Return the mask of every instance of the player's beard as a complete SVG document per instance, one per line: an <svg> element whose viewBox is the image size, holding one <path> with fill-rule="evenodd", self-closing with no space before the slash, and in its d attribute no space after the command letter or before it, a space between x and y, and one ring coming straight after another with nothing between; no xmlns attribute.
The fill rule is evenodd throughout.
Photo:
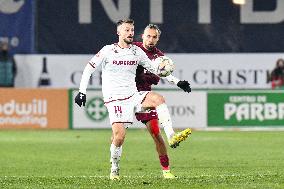
<svg viewBox="0 0 284 189"><path fill-rule="evenodd" d="M130 38L126 38L125 40L124 38L124 42L127 44L132 44L133 40L133 38L129 39Z"/></svg>
<svg viewBox="0 0 284 189"><path fill-rule="evenodd" d="M150 45L145 45L146 49L150 51L152 51L154 49L155 45L154 44L150 44ZM151 46L150 46L151 45Z"/></svg>

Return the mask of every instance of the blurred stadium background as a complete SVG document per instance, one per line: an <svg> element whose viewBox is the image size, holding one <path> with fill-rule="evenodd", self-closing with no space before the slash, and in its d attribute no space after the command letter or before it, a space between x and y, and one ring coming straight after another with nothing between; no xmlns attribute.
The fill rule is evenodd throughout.
<svg viewBox="0 0 284 189"><path fill-rule="evenodd" d="M65 188L76 188L70 179L90 183L84 187L94 187L93 183L99 179L101 189L105 183L101 181L102 177L92 177L88 180L81 175L107 175L107 172L94 171L73 173L78 177L72 177L72 172L60 162L57 166L62 165L63 173L56 172L55 185L51 185L53 177L44 182L46 167L37 167L43 171L35 172L31 168L27 174L23 171L12 171L14 163L7 160L20 154L22 150L12 151L13 146L7 147L13 141L21 144L30 140L35 142L26 143L26 149L36 144L40 138L34 139L34 135L41 135L43 140L50 133L62 138L61 132L76 138L93 133L111 133L109 129L103 131L94 129L110 128L107 111L102 102L100 70L93 74L89 86L87 106L83 109L75 106L73 100L79 86L82 72L88 60L105 45L113 43L117 41L115 21L122 18L131 18L135 20L135 41L141 41L140 35L147 24L154 23L161 27L162 33L158 47L174 60L176 68L173 74L183 80L188 80L193 90L189 95L162 80L154 89L166 97L175 129L190 127L195 130L197 138L192 135L192 143L184 146L188 153L199 153L196 141L200 140L205 141L217 133L203 132L208 130L229 132L221 132L220 136L235 136L232 131L253 131L250 137L257 138L264 143L275 144L273 150L266 153L264 158L274 154L275 160L283 156L284 104L284 93L280 90L271 90L270 74L279 58L284 58L284 0L246 0L244 5L235 4L232 0L86 0L0 0L0 41L10 43L10 53L15 58L17 69L14 88L9 88L4 85L0 88L0 141L1 149L7 149L0 165L7 165L1 168L0 180L3 187L22 187L17 183L36 188L45 182L54 187ZM247 185L251 187L284 187L283 181L283 162L278 161L269 168L262 167L261 171L250 172L237 176L226 174L232 185L221 185L226 188L237 187L240 181L250 182L264 178L264 182L258 185ZM216 187L221 182L226 182L220 170L207 173L215 176L203 178L206 167L195 168L183 164L186 160L202 159L201 156L176 160L176 168L182 169L187 180L182 180L198 187L193 178L198 177L198 182L203 182L203 187ZM236 155L232 161L242 168L246 161ZM130 135L147 135L140 141L151 139L144 131L130 131ZM133 185L138 187L140 182L154 188L160 186L142 179ZM29 185L29 176L34 176L39 180ZM4 78L4 66L0 66L0 78ZM49 137L45 139L55 140L59 146L64 141ZM265 132L254 132L259 130L272 132L267 139ZM137 121L133 128L144 128ZM22 165L23 158L17 158L18 166ZM235 170L237 175L242 172L241 168ZM201 150L209 150L211 146L205 146ZM224 141L219 141L222 149L222 143L229 140L225 137ZM182 187L184 183L177 183L176 187ZM248 162L255 162L252 155ZM108 159L107 150L103 162ZM194 170L188 174L184 169ZM226 154L225 148L219 155ZM210 164L210 160L205 158L204 161ZM98 169L108 169L107 165ZM222 166L220 161L215 167ZM276 165L282 169L275 170ZM62 158L67 155L63 154L58 158ZM107 141L104 149L108 149ZM209 155L204 153L203 159ZM132 187L124 184L124 188ZM231 160L226 158L227 164ZM72 141L69 145L75 145ZM92 146L90 142L85 144ZM260 163L254 166L264 165ZM59 176L62 180L56 180Z"/></svg>

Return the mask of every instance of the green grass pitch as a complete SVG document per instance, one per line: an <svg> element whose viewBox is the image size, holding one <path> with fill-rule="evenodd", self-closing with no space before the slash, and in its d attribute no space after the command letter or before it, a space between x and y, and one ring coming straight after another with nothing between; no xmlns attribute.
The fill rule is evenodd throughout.
<svg viewBox="0 0 284 189"><path fill-rule="evenodd" d="M176 189L185 188L284 188L284 132L240 132L234 131L214 132L196 131L176 149L169 149L171 169L179 178L175 180L164 180L161 176L161 170L152 139L146 130L128 130L121 160L121 181L115 182L109 180L109 150L111 130L80 130L58 131L26 131L0 130L0 188L117 188L172 188Z"/></svg>

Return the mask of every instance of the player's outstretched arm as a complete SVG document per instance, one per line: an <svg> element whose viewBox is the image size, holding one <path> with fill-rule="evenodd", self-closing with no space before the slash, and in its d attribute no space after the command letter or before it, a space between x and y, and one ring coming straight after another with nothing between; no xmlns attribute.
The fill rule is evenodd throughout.
<svg viewBox="0 0 284 189"><path fill-rule="evenodd" d="M87 64L82 75L81 81L80 84L79 92L75 98L75 103L79 105L81 107L82 105L85 106L86 100L86 90L88 85L89 79L91 75L94 71L95 70L94 67L93 67L89 64Z"/></svg>
<svg viewBox="0 0 284 189"><path fill-rule="evenodd" d="M172 75L167 76L166 78L168 81L169 82L176 85L184 91L189 93L190 91L191 93L191 88L189 82L184 80L182 81L181 81L177 78Z"/></svg>
<svg viewBox="0 0 284 189"><path fill-rule="evenodd" d="M101 64L104 60L108 50L109 48L110 50L111 46L104 46L101 50L100 52L99 52L94 56L92 58L85 67L84 71L83 72L80 84L79 92L75 98L75 103L79 105L81 107L82 105L85 106L86 100L86 92L89 81L91 74L95 71L97 67L101 65Z"/></svg>

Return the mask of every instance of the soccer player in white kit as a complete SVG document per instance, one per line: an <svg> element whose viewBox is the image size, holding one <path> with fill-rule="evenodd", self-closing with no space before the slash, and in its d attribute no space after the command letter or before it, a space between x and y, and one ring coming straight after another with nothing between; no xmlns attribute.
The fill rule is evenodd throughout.
<svg viewBox="0 0 284 189"><path fill-rule="evenodd" d="M81 80L79 92L74 101L80 106L85 106L86 100L86 91L91 74L95 71L98 66L102 65L102 89L104 101L109 113L109 118L112 125L113 137L112 143L110 148L111 154L111 168L110 179L115 180L119 180L119 163L122 152L122 145L125 139L126 129L133 121L134 114L144 108L156 108L160 124L164 127L166 134L174 134L170 114L164 99L161 95L151 91L144 91L138 92L136 86L135 77L138 64L142 66L152 73L157 74L157 68L158 64L153 64L144 51L137 46L132 44L134 35L134 21L130 19L126 19L117 21L117 33L119 37L118 43L104 46L89 62L85 68Z"/></svg>

